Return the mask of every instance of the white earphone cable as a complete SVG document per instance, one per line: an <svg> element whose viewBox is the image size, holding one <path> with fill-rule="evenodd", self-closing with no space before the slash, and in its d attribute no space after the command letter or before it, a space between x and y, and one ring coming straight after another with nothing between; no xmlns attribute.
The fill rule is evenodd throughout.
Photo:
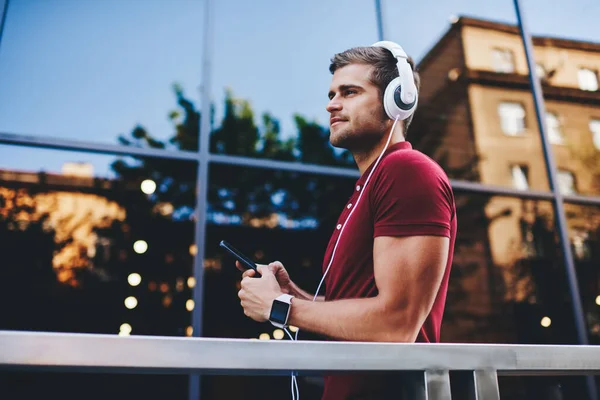
<svg viewBox="0 0 600 400"><path fill-rule="evenodd" d="M380 160L387 149L391 140L396 124L399 120L399 116L396 116L386 143L381 153L377 159L366 180L360 193L356 203L343 224L333 249L330 261L313 297L313 302L317 299L319 291L332 264L337 247L345 227L350 218L357 207L365 191L364 189L367 185ZM300 398L297 385L296 374L292 372L292 400L299 400ZM290 336L291 340L297 340L299 331L299 328L295 333L295 338L285 329L286 333ZM294 384L298 396L296 399L294 391Z"/></svg>

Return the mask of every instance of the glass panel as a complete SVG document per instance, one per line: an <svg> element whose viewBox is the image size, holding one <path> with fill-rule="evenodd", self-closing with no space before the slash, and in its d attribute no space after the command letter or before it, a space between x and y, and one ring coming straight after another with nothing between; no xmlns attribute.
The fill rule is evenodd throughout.
<svg viewBox="0 0 600 400"><path fill-rule="evenodd" d="M31 300L21 305L36 304L36 308L11 307L0 322L1 329L134 334L185 335L190 322L190 313L186 309L186 302L192 295L186 280L192 275L193 222L191 218L195 200L195 163L169 160L91 155L82 153L42 150L0 145L0 151L11 156L0 160L0 199L1 243L3 256L2 281L20 282L19 286L10 284L0 295L6 302L23 297ZM36 242L36 251L31 251L31 244Z"/></svg>
<svg viewBox="0 0 600 400"><path fill-rule="evenodd" d="M600 344L600 207L565 204L570 241L578 276L580 294L588 329L588 338L591 344Z"/></svg>
<svg viewBox="0 0 600 400"><path fill-rule="evenodd" d="M564 138L563 142L553 140L552 126L548 126L548 133L557 167L572 172L576 193L587 195L600 194L599 178L600 174L600 155L596 146L597 139L593 129L592 121L600 119L598 76L600 69L600 31L594 27L596 17L600 12L600 3L586 0L576 0L572 3L553 2L551 6L539 0L521 2L529 29L532 35L535 62L543 66L547 74L539 77L545 100L546 111L556 114L560 122L560 128ZM537 131L537 124L531 127Z"/></svg>
<svg viewBox="0 0 600 400"><path fill-rule="evenodd" d="M442 330L442 342L537 344L576 344L577 339L570 295L561 251L556 239L553 208L551 202L466 193L461 192L456 195L459 231ZM552 398L547 393L554 392L564 396L555 398L581 398L583 379L568 377L500 377L501 397L519 400L538 398ZM546 393L543 397L536 397L540 393Z"/></svg>
<svg viewBox="0 0 600 400"><path fill-rule="evenodd" d="M443 166L452 178L516 188L511 166L520 165L528 169L529 187L535 190L548 190L548 185L541 143L534 130L536 122L532 97L526 75L526 65L512 1L498 1L492 8L476 1L444 2L429 0L407 9L401 2L385 0L384 16L389 39L401 42L405 50L417 60L421 80L420 103L413 122L408 131L408 140ZM393 17L402 14L402 24L398 24ZM406 39L406 32L412 32L410 39ZM426 14L428 23L422 24ZM429 10L437 10L432 16Z"/></svg>
<svg viewBox="0 0 600 400"><path fill-rule="evenodd" d="M197 121L192 140L184 143L171 143L167 140L178 131L177 125L184 119L187 108L198 108L200 80L202 69L201 57L203 2L183 0L147 2L142 8L137 1L91 1L64 0L57 2L31 1L11 1L8 8L0 55L0 132L55 137L118 144L121 136L137 127L160 143L154 143L157 147L197 149Z"/></svg>
<svg viewBox="0 0 600 400"><path fill-rule="evenodd" d="M159 335L184 337L191 334L192 292L194 224L190 214L195 206L196 163L162 159L142 159L8 146L0 146L0 226L1 281L0 302L11 307L3 307L0 330L49 331L119 335ZM49 394L63 398L156 398L160 395L183 400L187 395L187 375L177 375L55 374L6 371L1 374L0 383L3 393L12 393L14 398L38 398Z"/></svg>
<svg viewBox="0 0 600 400"><path fill-rule="evenodd" d="M576 343L570 299L560 251L555 240L553 211L551 202L461 193L457 197L457 212L461 227L456 249L447 306L442 334L444 342L542 343L547 344Z"/></svg>
<svg viewBox="0 0 600 400"><path fill-rule="evenodd" d="M337 0L324 3L314 0L282 4L275 0L247 3L231 0L215 2L215 31L214 62L212 86L214 103L214 115L211 142L211 152L333 165L355 166L343 149L333 148L329 143L329 114L326 110L330 80L329 63L334 53L356 45L376 42L377 36L374 2L353 1L351 7L345 0ZM352 29L347 28L352 20ZM239 67L243 59L243 68Z"/></svg>
<svg viewBox="0 0 600 400"><path fill-rule="evenodd" d="M289 340L288 336L270 324L258 323L245 316L237 296L240 286L241 273L236 269L233 258L218 246L221 240L226 240L258 263L268 263L277 259L285 265L294 281L301 287L312 292L316 290L322 276L322 260L327 242L339 216L340 210L354 190L355 178L332 177L283 171L213 164L210 168L210 179L206 243L203 336L243 338L266 340ZM203 376L202 381L202 399L240 398L288 398L290 394L290 377L267 377ZM302 398L320 398L323 382L317 377L299 377ZM303 331L299 336L299 340L311 340L318 336Z"/></svg>

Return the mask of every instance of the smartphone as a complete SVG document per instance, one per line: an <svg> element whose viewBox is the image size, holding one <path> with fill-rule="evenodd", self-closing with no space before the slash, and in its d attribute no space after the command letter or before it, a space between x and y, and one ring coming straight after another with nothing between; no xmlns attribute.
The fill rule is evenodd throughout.
<svg viewBox="0 0 600 400"><path fill-rule="evenodd" d="M261 276L257 269L257 265L253 261L231 245L231 244L223 240L220 242L220 246L226 250L231 254L247 269L252 269L256 271L255 277L261 277Z"/></svg>

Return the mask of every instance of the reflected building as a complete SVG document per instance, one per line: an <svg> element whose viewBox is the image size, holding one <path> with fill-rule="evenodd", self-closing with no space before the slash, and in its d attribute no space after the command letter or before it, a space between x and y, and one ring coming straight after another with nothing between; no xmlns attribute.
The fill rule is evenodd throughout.
<svg viewBox="0 0 600 400"><path fill-rule="evenodd" d="M90 262L96 255L96 250L108 244L109 238L98 237L96 230L109 227L115 221L124 221L126 216L125 209L117 202L108 198L102 193L112 189L115 185L109 179L94 179L92 164L65 163L61 174L53 173L0 170L0 190L4 203L0 210L5 219L13 210L19 210L12 223L8 225L9 230L16 229L24 230L32 223L43 221L43 230L54 233L55 243L65 243L53 253L52 266L58 281L77 288L81 283L77 278L77 270L88 267Z"/></svg>
<svg viewBox="0 0 600 400"><path fill-rule="evenodd" d="M448 172L452 178L508 187L517 190L550 190L523 45L517 26L463 17L455 20L447 31L418 64L422 82L419 110L407 137L419 149L436 159ZM468 297L460 301L449 300L449 317L445 329L446 341L461 341L470 337L475 341L508 342L575 342L572 329L562 328L563 323L572 326L566 277L554 229L554 215L551 202L504 197L492 197L479 202L458 195L460 232L465 250L457 250L456 268L460 271L462 265L480 265L463 281ZM600 148L600 94L598 80L600 65L600 44L547 37L533 37L537 77L540 81L545 99L547 135L556 160L559 190L565 195L580 194L597 195L600 191L598 152ZM581 213L577 207L567 205L570 233L576 259L590 254L590 231L597 230L599 213ZM477 325L459 317L460 324L452 324L452 314L470 315L473 320L486 321L495 327L476 334ZM598 283L597 267L587 277ZM517 324L502 324L511 318L519 319Z"/></svg>
<svg viewBox="0 0 600 400"><path fill-rule="evenodd" d="M97 178L90 164L65 163L60 173L0 170L0 235L3 245L3 267L0 271L4 285L2 297L9 302L20 295L26 297L31 311L24 314L20 308L11 309L3 320L1 329L49 330L76 332L190 335L191 291L194 285L191 270L193 221L174 221L169 217L172 210L168 203L150 202L136 179Z"/></svg>

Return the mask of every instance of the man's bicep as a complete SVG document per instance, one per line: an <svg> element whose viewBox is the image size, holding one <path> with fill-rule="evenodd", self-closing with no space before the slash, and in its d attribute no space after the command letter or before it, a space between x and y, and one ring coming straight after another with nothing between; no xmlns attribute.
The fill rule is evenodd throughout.
<svg viewBox="0 0 600 400"><path fill-rule="evenodd" d="M448 259L449 243L449 238L442 236L410 236L400 237L380 236L375 238L373 255L374 259L374 274L380 297L386 308L395 311L401 312L404 320L414 322L416 329L420 328L431 309L441 284Z"/></svg>

